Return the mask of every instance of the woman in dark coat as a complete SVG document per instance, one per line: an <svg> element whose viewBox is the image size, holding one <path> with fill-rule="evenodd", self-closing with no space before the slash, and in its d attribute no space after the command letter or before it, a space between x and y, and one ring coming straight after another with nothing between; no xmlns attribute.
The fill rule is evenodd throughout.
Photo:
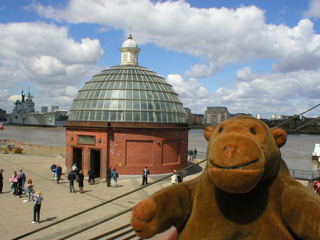
<svg viewBox="0 0 320 240"><path fill-rule="evenodd" d="M111 186L110 182L111 184L111 168L108 168L107 171L107 187L110 187Z"/></svg>
<svg viewBox="0 0 320 240"><path fill-rule="evenodd" d="M17 190L17 194L20 199L22 196L22 178L21 174L17 175L19 176L18 179Z"/></svg>
<svg viewBox="0 0 320 240"><path fill-rule="evenodd" d="M91 184L95 184L94 176L94 172L92 168L91 167L88 173L89 177L88 182L91 186Z"/></svg>
<svg viewBox="0 0 320 240"><path fill-rule="evenodd" d="M78 175L79 181L78 180L79 191L81 195L84 191L83 192L84 182L84 176L82 170L80 170Z"/></svg>

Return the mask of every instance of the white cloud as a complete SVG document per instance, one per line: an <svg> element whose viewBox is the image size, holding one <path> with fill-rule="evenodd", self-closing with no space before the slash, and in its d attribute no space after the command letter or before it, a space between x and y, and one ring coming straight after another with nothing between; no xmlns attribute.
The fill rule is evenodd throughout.
<svg viewBox="0 0 320 240"><path fill-rule="evenodd" d="M296 27L292 28L284 25L278 25L266 24L264 11L254 6L245 7L243 6L236 9L219 8L201 9L192 7L184 1L178 1L152 2L148 0L135 1L131 0L124 1L110 0L106 1L94 0L70 0L66 8L56 8L52 6L31 5L43 17L54 19L61 22L66 21L70 23L80 23L85 22L98 24L116 29L122 29L127 33L130 26L134 26L134 37L138 44L150 43L152 42L161 47L180 52L185 52L191 55L198 56L211 62L210 70L206 73L211 74L214 69L221 69L227 64L241 61L246 62L250 60L264 58L277 59L277 63L273 66L275 70L284 72L303 69L307 70L320 68L320 36L313 31L313 23L307 19L301 20ZM200 74L204 70L202 65L194 65L193 70L186 72L191 76L196 73ZM319 3L313 0L314 4Z"/></svg>
<svg viewBox="0 0 320 240"><path fill-rule="evenodd" d="M206 65L202 65L196 64L193 66L192 67L190 71L187 70L185 73L186 76L193 78L208 78L212 76L213 74L214 69L214 65L211 63L209 67Z"/></svg>
<svg viewBox="0 0 320 240"><path fill-rule="evenodd" d="M307 17L318 19L320 18L320 0L311 0L310 3L309 9L304 13L304 16Z"/></svg>
<svg viewBox="0 0 320 240"><path fill-rule="evenodd" d="M207 89L202 86L197 80L193 78L189 78L188 80L185 80L181 75L177 74L171 74L167 76L167 80L173 87L178 94L181 99L189 98L192 99L199 99L206 98L208 97L208 93Z"/></svg>
<svg viewBox="0 0 320 240"><path fill-rule="evenodd" d="M46 84L50 85L60 83L67 85L79 83L92 66L103 56L103 51L98 40L82 39L81 43L76 42L68 36L68 31L66 27L58 27L53 24L47 24L40 22L35 22L31 23L18 23L0 24L0 64L0 83L6 85L13 84L18 81L25 80L33 81L37 84ZM7 81L10 76L10 82Z"/></svg>
<svg viewBox="0 0 320 240"><path fill-rule="evenodd" d="M260 113L265 116L269 116L272 114L281 114L285 113L290 114L297 114L319 103L320 97L318 93L320 89L320 72L300 70L302 71L293 72L285 74L280 73L276 74L256 74L253 80L246 82L240 82L231 89L220 88L215 92L214 96L221 98L221 104L229 107L232 112L242 112L246 109L248 113ZM319 114L314 114L319 116L320 110L314 110Z"/></svg>
<svg viewBox="0 0 320 240"><path fill-rule="evenodd" d="M65 105L71 103L70 96L63 91L57 92L56 89L69 89L83 81L84 77L91 76L102 69L94 64L102 58L104 52L100 45L99 40L86 38L81 40L81 43L74 41L68 34L68 29L65 27L58 27L53 24L48 24L41 22L24 23L16 23L0 24L0 84L1 88L12 88L22 82L33 82L42 91L44 102L39 101L36 106L40 107L40 104L50 104L57 105L55 102ZM12 105L12 99L16 100L16 96L9 97L10 105L10 110ZM4 101L0 105L9 106ZM57 100L62 97L63 101ZM53 91L56 94L52 95Z"/></svg>
<svg viewBox="0 0 320 240"><path fill-rule="evenodd" d="M236 74L237 79L240 81L250 81L254 78L254 74L251 72L251 68L249 67L245 67L241 69L236 73Z"/></svg>
<svg viewBox="0 0 320 240"><path fill-rule="evenodd" d="M38 57L32 58L30 63L28 63L29 71L38 76L45 76L49 77L62 75L66 75L65 67L64 66L59 60L53 57L49 56L42 56Z"/></svg>
<svg viewBox="0 0 320 240"><path fill-rule="evenodd" d="M76 96L78 92L78 88L74 86L58 86L53 89L48 88L45 86L40 86L38 89L39 95L40 96L35 99L38 107L39 108L42 106L46 106L57 105L60 107L60 110L69 110L73 100ZM48 103L52 103L50 104L48 105Z"/></svg>
<svg viewBox="0 0 320 240"><path fill-rule="evenodd" d="M289 114L291 115L298 114L318 104L320 100L320 72L302 70L298 72L270 74L255 74L251 80L245 81L241 80L230 88L219 87L216 91L203 96L202 99L184 94L186 92L190 93L190 90L179 88L178 93L181 91L181 98L185 107L189 107L193 113L199 113L203 114L207 106L224 106L228 108L231 113L249 113L255 116L259 113L265 118L269 118L273 114L279 115L282 114ZM177 86L187 86L191 84L186 81L179 75L167 76L176 89ZM308 116L320 116L320 109L314 109ZM195 96L199 93L196 88L192 91Z"/></svg>

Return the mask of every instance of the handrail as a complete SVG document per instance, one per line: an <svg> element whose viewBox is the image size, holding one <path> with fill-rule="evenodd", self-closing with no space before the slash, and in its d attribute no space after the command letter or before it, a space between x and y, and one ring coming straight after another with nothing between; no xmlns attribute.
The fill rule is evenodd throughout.
<svg viewBox="0 0 320 240"><path fill-rule="evenodd" d="M313 181L319 179L320 179L320 169L318 170L309 171L307 170L289 169L289 171L292 177L296 179L303 180Z"/></svg>

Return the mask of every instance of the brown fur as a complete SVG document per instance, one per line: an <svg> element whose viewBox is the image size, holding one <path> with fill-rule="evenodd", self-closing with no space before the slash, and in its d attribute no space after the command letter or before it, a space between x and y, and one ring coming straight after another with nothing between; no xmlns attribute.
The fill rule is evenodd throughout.
<svg viewBox="0 0 320 240"><path fill-rule="evenodd" d="M310 190L300 184L291 177L285 163L282 159L279 149L286 141L286 132L280 128L270 129L262 122L252 117L238 116L227 120L216 127L211 126L206 129L204 134L208 142L206 167L201 175L194 180L169 187L155 193L145 200L136 205L132 212L131 224L140 238L149 238L173 226L177 228L179 235L179 239L188 240L200 239L221 240L233 239L242 240L298 239L315 240L320 240L320 198Z"/></svg>

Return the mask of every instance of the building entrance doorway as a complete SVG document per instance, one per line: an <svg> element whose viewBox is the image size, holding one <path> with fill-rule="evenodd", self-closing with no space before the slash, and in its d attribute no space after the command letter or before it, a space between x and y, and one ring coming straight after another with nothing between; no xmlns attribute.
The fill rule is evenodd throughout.
<svg viewBox="0 0 320 240"><path fill-rule="evenodd" d="M79 170L83 169L82 168L82 149L80 148L73 148L73 162L72 166L75 162L76 163Z"/></svg>
<svg viewBox="0 0 320 240"><path fill-rule="evenodd" d="M90 153L90 167L94 172L94 176L96 177L100 177L100 150L92 150L91 148Z"/></svg>

